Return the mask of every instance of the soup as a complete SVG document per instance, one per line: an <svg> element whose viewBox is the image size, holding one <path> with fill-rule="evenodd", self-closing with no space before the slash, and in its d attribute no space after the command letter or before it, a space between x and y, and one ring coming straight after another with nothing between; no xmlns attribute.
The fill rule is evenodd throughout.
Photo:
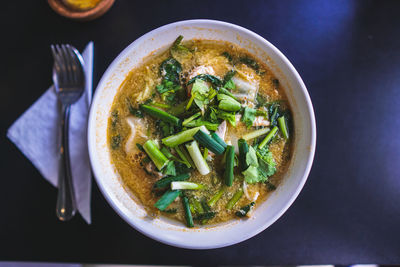
<svg viewBox="0 0 400 267"><path fill-rule="evenodd" d="M126 187L140 200L150 214L166 216L180 221L190 227L250 217L253 211L279 184L288 166L292 152L293 126L289 104L279 81L265 64L240 47L228 42L204 40L191 40L183 43L180 35L168 50L151 56L142 64L131 71L121 86L113 102L108 123L108 138L112 162Z"/></svg>

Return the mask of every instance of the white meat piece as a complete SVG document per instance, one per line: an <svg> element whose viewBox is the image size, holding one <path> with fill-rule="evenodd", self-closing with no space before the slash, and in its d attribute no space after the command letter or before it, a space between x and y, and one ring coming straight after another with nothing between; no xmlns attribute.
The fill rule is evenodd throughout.
<svg viewBox="0 0 400 267"><path fill-rule="evenodd" d="M130 128L130 133L125 144L125 152L128 154L135 152L137 152L137 148L135 144L134 145L134 141L136 134L140 135L142 137L146 138L145 131L144 120L142 119L131 116L129 116L125 119L127 123Z"/></svg>
<svg viewBox="0 0 400 267"><path fill-rule="evenodd" d="M220 124L215 132L222 140L225 140L225 136L227 128L227 123L225 120Z"/></svg>
<svg viewBox="0 0 400 267"><path fill-rule="evenodd" d="M257 80L253 77L240 72L239 71L237 76L236 74L232 79L232 80L235 84L236 88L232 93L239 99L243 101L246 101L255 102L256 97L259 85L259 81Z"/></svg>
<svg viewBox="0 0 400 267"><path fill-rule="evenodd" d="M253 123L253 126L269 126L270 124L270 123L267 119L266 120L264 116L256 116L256 117Z"/></svg>
<svg viewBox="0 0 400 267"><path fill-rule="evenodd" d="M213 67L209 66L205 66L201 65L203 66L199 66L195 68L194 68L188 77L189 80L193 78L198 75L202 74L206 74L215 75L215 71L214 71Z"/></svg>

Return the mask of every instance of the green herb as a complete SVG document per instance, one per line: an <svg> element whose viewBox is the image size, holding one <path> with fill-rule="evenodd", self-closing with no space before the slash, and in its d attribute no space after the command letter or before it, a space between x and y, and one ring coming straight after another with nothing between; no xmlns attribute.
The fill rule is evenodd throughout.
<svg viewBox="0 0 400 267"><path fill-rule="evenodd" d="M223 110L228 111L234 112L240 110L241 106L241 104L237 101L231 97L227 95L223 94L219 94L218 93L217 98L219 101L219 103L218 108Z"/></svg>
<svg viewBox="0 0 400 267"><path fill-rule="evenodd" d="M199 118L199 119L192 121L186 124L186 127L193 127L204 126L209 130L214 131L218 129L219 124L215 123L207 122L209 121L204 121L203 119Z"/></svg>
<svg viewBox="0 0 400 267"><path fill-rule="evenodd" d="M225 156L225 169L224 176L225 184L228 186L232 186L233 182L234 174L233 176L234 162L234 147L230 145L228 145L226 149Z"/></svg>
<svg viewBox="0 0 400 267"><path fill-rule="evenodd" d="M276 102L272 102L274 103L270 104L269 109L268 107L270 121L271 125L276 126L277 124L277 120L280 115L280 104Z"/></svg>
<svg viewBox="0 0 400 267"><path fill-rule="evenodd" d="M184 196L182 197L182 201L184 209L186 222L188 227L194 227L193 219L191 213L189 203L188 197Z"/></svg>
<svg viewBox="0 0 400 267"><path fill-rule="evenodd" d="M203 158L198 145L196 141L194 141L189 144L186 144L186 147L197 169L201 175L207 175L210 171L210 169L205 159Z"/></svg>
<svg viewBox="0 0 400 267"><path fill-rule="evenodd" d="M252 126L255 119L256 114L257 112L256 110L246 106L244 109L243 114L241 119L245 124L248 128Z"/></svg>
<svg viewBox="0 0 400 267"><path fill-rule="evenodd" d="M230 88L225 85L233 78L233 76L238 72L235 70L231 70L229 71L228 71L224 77L223 81L225 89L226 88L233 89L235 88L233 83L233 88Z"/></svg>
<svg viewBox="0 0 400 267"><path fill-rule="evenodd" d="M278 131L278 127L276 125L267 135L264 139L259 145L259 149L261 149L267 144L271 141L277 132Z"/></svg>
<svg viewBox="0 0 400 267"><path fill-rule="evenodd" d="M243 195L243 190L241 187L233 196L228 202L226 206L227 211L228 210L231 210L234 206L240 199Z"/></svg>
<svg viewBox="0 0 400 267"><path fill-rule="evenodd" d="M241 137L243 138L243 139L247 141L258 137L267 134L270 130L270 128L266 127L264 128L263 128L247 133Z"/></svg>
<svg viewBox="0 0 400 267"><path fill-rule="evenodd" d="M172 182L171 183L171 190L183 189L184 190L199 190L204 188L205 186L201 184L192 182L182 181L174 181Z"/></svg>
<svg viewBox="0 0 400 267"><path fill-rule="evenodd" d="M171 182L176 181L184 181L188 179L189 179L190 175L189 173L185 173L177 176L173 176L165 177L155 182L153 188L158 189L166 188L170 186Z"/></svg>
<svg viewBox="0 0 400 267"><path fill-rule="evenodd" d="M196 132L202 127L198 127L187 130L186 130L162 139L162 143L167 146L170 147L175 147L180 144L193 140L193 137Z"/></svg>
<svg viewBox="0 0 400 267"><path fill-rule="evenodd" d="M174 127L172 125L161 120L159 120L156 122L156 126L159 133L160 132L162 137L164 137L172 135L174 132Z"/></svg>
<svg viewBox="0 0 400 267"><path fill-rule="evenodd" d="M168 162L167 165L165 165L161 171L163 174L168 175L174 176L176 175L176 171L174 161L173 162L172 160Z"/></svg>
<svg viewBox="0 0 400 267"><path fill-rule="evenodd" d="M218 93L220 94L224 94L229 96L237 101L239 100L229 91L225 88L219 88Z"/></svg>
<svg viewBox="0 0 400 267"><path fill-rule="evenodd" d="M116 150L117 149L119 148L122 140L121 136L118 134L114 136L112 136L111 141L111 145L112 149Z"/></svg>
<svg viewBox="0 0 400 267"><path fill-rule="evenodd" d="M145 152L145 151L142 145L138 143L136 143L137 148L141 151L144 152Z"/></svg>
<svg viewBox="0 0 400 267"><path fill-rule="evenodd" d="M192 121L201 116L201 112L198 112L196 113L190 117L186 119L182 122L182 126L186 126L186 124Z"/></svg>
<svg viewBox="0 0 400 267"><path fill-rule="evenodd" d="M278 79L272 79L272 82L276 90L277 89L279 88L279 84L280 84Z"/></svg>
<svg viewBox="0 0 400 267"><path fill-rule="evenodd" d="M128 107L130 114L131 114L137 117L142 118L144 117L143 112L139 109L133 108L133 107L129 102Z"/></svg>
<svg viewBox="0 0 400 267"><path fill-rule="evenodd" d="M111 124L113 128L115 128L119 120L119 118L118 111L114 110L111 113Z"/></svg>
<svg viewBox="0 0 400 267"><path fill-rule="evenodd" d="M160 73L164 80L172 82L174 84L179 84L180 82L179 78L179 74L182 70L182 66L181 65L178 61L173 58L169 58L167 59L161 63L160 68Z"/></svg>
<svg viewBox="0 0 400 267"><path fill-rule="evenodd" d="M257 149L257 151L256 153L259 160L259 169L263 170L261 174L268 177L273 175L276 171L276 163L273 157L273 155L267 148L267 147L262 148L264 149Z"/></svg>
<svg viewBox="0 0 400 267"><path fill-rule="evenodd" d="M251 202L251 203L245 206L240 208L240 210L238 210L235 214L236 216L241 217L245 217L252 208L254 207L255 203L256 202Z"/></svg>
<svg viewBox="0 0 400 267"><path fill-rule="evenodd" d="M259 74L260 67L258 63L253 59L247 56L246 56L239 58L239 61L244 64L253 69Z"/></svg>
<svg viewBox="0 0 400 267"><path fill-rule="evenodd" d="M149 140L144 143L143 147L145 151L153 162L156 165L157 169L161 171L166 164L167 166L168 161L169 161L165 156L158 148L154 141L150 140Z"/></svg>
<svg viewBox="0 0 400 267"><path fill-rule="evenodd" d="M241 173L245 176L244 177L245 181L250 184L251 184L259 182L264 181L268 178L259 174L259 163L257 157L256 150L252 147L250 146L248 151L246 154L246 165L249 166L246 170Z"/></svg>
<svg viewBox="0 0 400 267"><path fill-rule="evenodd" d="M179 190L169 190L165 192L161 197L154 205L157 208L162 211L164 211L180 194L181 196L181 191Z"/></svg>
<svg viewBox="0 0 400 267"><path fill-rule="evenodd" d="M214 132L214 133L211 134L211 137L219 144L224 148L228 147L227 146L227 145L224 141L224 140L219 137L219 135Z"/></svg>
<svg viewBox="0 0 400 267"><path fill-rule="evenodd" d="M262 96L263 95L258 94L257 95L256 99L257 103L256 107L258 108L259 107L265 106L267 103L267 99Z"/></svg>
<svg viewBox="0 0 400 267"><path fill-rule="evenodd" d="M154 117L162 120L168 123L171 123L172 125L179 126L180 121L179 118L176 117L164 111L151 106L146 105L142 105L140 106L141 110Z"/></svg>
<svg viewBox="0 0 400 267"><path fill-rule="evenodd" d="M287 140L289 139L289 134L287 124L285 117L286 116L281 116L283 117L278 118L278 123L280 130L282 134L286 141Z"/></svg>
<svg viewBox="0 0 400 267"><path fill-rule="evenodd" d="M196 140L202 145L207 148L214 153L218 155L220 155L224 152L225 148L207 134L200 130L194 135L194 139Z"/></svg>
<svg viewBox="0 0 400 267"><path fill-rule="evenodd" d="M270 182L268 181L265 182L265 183L267 186L268 191L272 191L276 190L276 186Z"/></svg>
<svg viewBox="0 0 400 267"><path fill-rule="evenodd" d="M210 90L206 83L202 80L200 79L196 79L192 87L191 93L193 97L193 99L196 104L202 112L203 115L204 113L205 107L209 102L208 96L209 94L209 90Z"/></svg>
<svg viewBox="0 0 400 267"><path fill-rule="evenodd" d="M236 125L236 117L234 113L231 113L223 111L220 110L217 115L217 117L223 120L227 120L234 128Z"/></svg>
<svg viewBox="0 0 400 267"><path fill-rule="evenodd" d="M216 213L216 212L209 211L209 212L202 213L197 215L194 219L194 220L199 221L209 220L215 217Z"/></svg>
<svg viewBox="0 0 400 267"><path fill-rule="evenodd" d="M167 209L163 211L164 213L173 214L177 213L177 209L173 208L175 209Z"/></svg>
<svg viewBox="0 0 400 267"><path fill-rule="evenodd" d="M213 86L218 87L219 87L222 85L222 81L217 77L213 75L207 74L199 74L188 81L187 85L189 85L193 83L197 80L201 80L206 82L210 82Z"/></svg>
<svg viewBox="0 0 400 267"><path fill-rule="evenodd" d="M232 62L233 61L233 57L227 52L226 51L222 53L222 57L223 56L227 58L229 62Z"/></svg>
<svg viewBox="0 0 400 267"><path fill-rule="evenodd" d="M248 145L244 139L240 139L238 140L239 156L239 167L240 171L243 171L247 169L248 167L248 165L246 161L246 156L249 150L249 146Z"/></svg>
<svg viewBox="0 0 400 267"><path fill-rule="evenodd" d="M226 190L226 187L223 186L207 203L210 207L213 207L218 201L222 196Z"/></svg>

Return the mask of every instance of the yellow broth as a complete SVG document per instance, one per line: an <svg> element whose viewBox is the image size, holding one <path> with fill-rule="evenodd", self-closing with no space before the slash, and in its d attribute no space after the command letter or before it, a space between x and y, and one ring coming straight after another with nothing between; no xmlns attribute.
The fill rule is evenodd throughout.
<svg viewBox="0 0 400 267"><path fill-rule="evenodd" d="M155 86L161 83L159 67L164 60L170 57L170 52L166 51L150 57L141 65L131 71L119 89L114 100L108 124L108 137L112 162L127 188L132 191L151 214L161 214L185 223L185 216L182 203L178 198L168 206L168 210L176 209L176 213L161 212L154 207L155 202L161 197L153 189L153 185L161 177L156 177L147 173L140 162L147 156L134 145L128 154L124 148L131 130L124 118L132 116L129 106L136 107L153 94L155 102L162 102L159 95L156 91ZM267 66L250 54L244 49L227 42L202 40L192 40L184 43L184 45L194 51L190 56L178 54L173 55L181 63L182 67L181 79L186 80L190 72L198 66L212 66L214 70L214 75L223 78L226 73L234 67L226 56L222 56L223 52L227 52L237 58L247 55L256 60L260 67L258 73L245 64L236 62L234 69L253 77L259 84L258 94L263 96L269 101L281 100L281 105L289 109L287 99L281 86L274 82L276 78ZM200 183L206 185L206 190L186 190L186 194L191 198L208 201L224 184L222 175L224 166L221 162L221 158L217 158L208 163L212 170L208 175L202 176L195 170L191 172L191 176L188 181ZM243 177L236 169L233 186L227 188L220 200L212 207L213 211L217 212L215 218L203 223L212 224L237 219L235 212L240 208L252 202L244 194L231 210L226 210L226 205L235 193L243 184ZM275 186L279 185L290 161L293 133L291 131L289 141L285 141L279 133L269 146L275 160L277 172L267 180ZM155 119L145 115L144 118L135 118L140 134L135 135L133 144L142 144L149 139L161 139L156 129ZM271 192L271 187L263 183L247 184L249 194L252 198L257 191L259 195L255 207L265 200ZM257 128L248 129L242 122L238 122L236 127L232 127L229 122L225 141L235 142L245 133ZM118 135L120 144L119 148L113 148L112 142Z"/></svg>

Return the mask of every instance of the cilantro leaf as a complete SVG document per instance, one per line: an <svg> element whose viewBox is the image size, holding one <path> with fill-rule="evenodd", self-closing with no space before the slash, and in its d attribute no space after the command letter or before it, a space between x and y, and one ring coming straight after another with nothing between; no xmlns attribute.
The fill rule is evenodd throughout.
<svg viewBox="0 0 400 267"><path fill-rule="evenodd" d="M262 148L264 149L258 149L256 153L259 159L259 167L263 169L265 173L265 175L269 177L269 176L273 175L276 171L276 163L271 152L269 151L267 147Z"/></svg>
<svg viewBox="0 0 400 267"><path fill-rule="evenodd" d="M241 173L244 175L245 182L249 184L253 184L262 181L259 179L264 177L260 176L259 177L259 172L257 167L253 166L249 166L246 170Z"/></svg>
<svg viewBox="0 0 400 267"><path fill-rule="evenodd" d="M166 175L175 176L176 174L176 170L175 166L174 161L169 161L165 167L161 170L162 173Z"/></svg>
<svg viewBox="0 0 400 267"><path fill-rule="evenodd" d="M207 86L206 82L200 79L196 79L193 85L191 92L192 95L194 95L194 101L198 107L199 107L202 112L203 114L204 112L205 107L209 102L208 95L209 91L209 87Z"/></svg>
<svg viewBox="0 0 400 267"><path fill-rule="evenodd" d="M244 109L243 115L241 119L246 125L247 127L251 127L252 126L255 119L256 113L257 111L254 109L246 106Z"/></svg>
<svg viewBox="0 0 400 267"><path fill-rule="evenodd" d="M226 111L219 110L217 116L219 118L223 120L227 120L233 127L236 127L236 117L234 113L224 112Z"/></svg>
<svg viewBox="0 0 400 267"><path fill-rule="evenodd" d="M256 152L256 150L251 146L249 146L249 150L246 154L246 164L249 166L253 166L258 167L259 164L258 163Z"/></svg>

